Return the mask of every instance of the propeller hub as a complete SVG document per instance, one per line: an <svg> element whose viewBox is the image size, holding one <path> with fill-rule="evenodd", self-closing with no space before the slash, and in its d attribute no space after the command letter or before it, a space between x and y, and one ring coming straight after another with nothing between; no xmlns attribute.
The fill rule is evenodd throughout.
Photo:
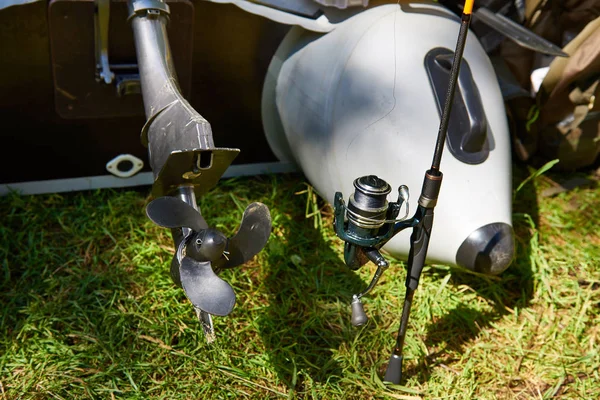
<svg viewBox="0 0 600 400"><path fill-rule="evenodd" d="M227 245L227 237L217 229L209 228L196 233L195 233L187 245L186 250L186 255L198 261L216 261L221 257Z"/></svg>

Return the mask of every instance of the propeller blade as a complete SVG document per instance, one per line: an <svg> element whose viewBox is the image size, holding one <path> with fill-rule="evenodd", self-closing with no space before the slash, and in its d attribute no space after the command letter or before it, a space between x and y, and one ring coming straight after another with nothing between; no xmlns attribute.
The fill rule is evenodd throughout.
<svg viewBox="0 0 600 400"><path fill-rule="evenodd" d="M203 229L207 229L208 225L201 215L199 211L182 200L178 198L170 196L164 196L156 199L149 203L146 208L146 214L153 222L162 227L171 228L187 227L197 232Z"/></svg>
<svg viewBox="0 0 600 400"><path fill-rule="evenodd" d="M180 265L178 259L177 254L175 254L172 259L170 267L170 274L173 281L178 287L182 287L180 273Z"/></svg>
<svg viewBox="0 0 600 400"><path fill-rule="evenodd" d="M271 218L269 210L267 206L261 203L256 202L249 205L244 212L241 224L237 233L229 240L228 247L229 254L224 263L218 267L227 268L231 268L245 263L251 259L258 253L259 253L266 244L270 234L271 228Z"/></svg>
<svg viewBox="0 0 600 400"><path fill-rule="evenodd" d="M226 316L233 310L236 300L236 296L231 286L226 282L217 276L212 269L210 262L198 262L189 257L183 257L180 268L180 277L182 286L188 298L194 306L210 314L221 316Z"/></svg>

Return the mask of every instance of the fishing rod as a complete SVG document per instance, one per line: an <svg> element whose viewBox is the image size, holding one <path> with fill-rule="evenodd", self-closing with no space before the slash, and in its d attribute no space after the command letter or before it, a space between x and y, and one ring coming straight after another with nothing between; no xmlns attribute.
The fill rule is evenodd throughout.
<svg viewBox="0 0 600 400"><path fill-rule="evenodd" d="M398 201L389 203L386 198L391 191L391 186L384 180L374 175L363 176L354 181L355 192L350 196L347 207L344 202L342 192L336 192L334 199L334 229L338 237L345 241L344 250L344 258L347 266L355 270L370 261L377 265L377 269L368 287L362 293L353 296L351 321L354 326L364 325L368 319L360 299L372 290L389 265L380 252L381 247L399 232L407 228L413 228L410 240L410 249L407 262L406 291L397 339L386 370L384 381L399 384L402 378L403 347L413 299L426 259L429 242L433 224L434 210L437 203L443 176L440 165L448 128L460 67L472 14L474 0L467 0L464 4L459 33L451 67L448 86L439 128L431 167L426 171L417 209L413 217L407 220L409 189L403 185L398 188ZM406 217L397 219L404 204Z"/></svg>

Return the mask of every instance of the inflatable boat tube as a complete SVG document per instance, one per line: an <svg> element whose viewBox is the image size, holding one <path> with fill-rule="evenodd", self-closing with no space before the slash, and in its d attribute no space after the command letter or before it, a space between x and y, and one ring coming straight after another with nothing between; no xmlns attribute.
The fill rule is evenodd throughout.
<svg viewBox="0 0 600 400"><path fill-rule="evenodd" d="M403 184L411 189L411 214L416 208L424 173L431 164L447 82L448 70L460 23L459 19L448 10L434 3L386 5L368 9L341 22L329 33L310 32L297 25L291 28L272 60L263 88L262 105L263 124L270 147L281 161L296 163L322 197L332 204L335 192L341 191L346 198L353 192L353 181L362 175L378 175L396 188ZM509 131L501 92L490 60L474 34L468 36L446 145L440 167L445 177L440 194L428 254L428 262L461 266L481 273L498 274L505 270L513 260L514 244L511 216L511 167ZM382 250L404 260L409 252L409 229L395 236Z"/></svg>

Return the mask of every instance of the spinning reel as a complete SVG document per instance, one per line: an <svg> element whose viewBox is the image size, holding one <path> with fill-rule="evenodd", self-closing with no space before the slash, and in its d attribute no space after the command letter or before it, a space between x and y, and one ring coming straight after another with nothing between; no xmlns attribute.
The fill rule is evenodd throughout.
<svg viewBox="0 0 600 400"><path fill-rule="evenodd" d="M355 192L350 196L347 207L344 202L342 193L336 192L334 199L334 228L337 236L344 240L344 258L347 266L355 270L369 261L377 265L377 269L368 287L364 292L353 296L352 305L352 325L357 326L364 325L367 321L361 298L372 290L389 264L379 251L391 238L404 229L411 227L410 248L407 264L406 292L397 340L388 364L384 380L398 385L402 378L402 352L413 298L425 263L433 222L434 209L437 202L443 176L439 168L447 133L451 110L472 12L473 0L467 0L464 6L459 34L450 72L449 85L440 124L431 168L426 171L417 209L413 217L409 219L396 219L403 203L406 203L406 217L408 213L408 188L400 185L398 200L389 204L386 198L392 189L388 183L374 175L363 176L354 181Z"/></svg>
<svg viewBox="0 0 600 400"><path fill-rule="evenodd" d="M369 261L378 266L369 286L363 292L353 295L352 306L352 323L355 327L364 325L368 319L365 313L361 299L373 289L389 265L389 264L378 250L400 230L404 228L406 224L399 224L399 230L395 224L405 220L409 212L409 190L404 184L398 188L398 201L388 203L387 196L391 191L391 186L384 180L374 175L359 177L354 182L355 192L350 196L348 206L344 202L342 193L336 192L334 200L334 226L337 235L345 241L344 250L344 259L347 266L355 271ZM405 214L401 219L396 219L404 203L405 207Z"/></svg>
<svg viewBox="0 0 600 400"><path fill-rule="evenodd" d="M432 168L426 172L423 186L417 209L413 217L409 219L405 219L409 212L408 206L409 190L404 184L398 188L399 195L396 203L388 203L386 197L392 190L388 183L374 175L364 176L354 181L355 191L350 197L348 206L344 204L342 192L336 192L334 202L334 228L337 236L345 241L344 256L346 265L352 269L357 269L369 261L377 264L377 269L367 289L358 295L353 295L351 323L355 326L362 326L368 321L361 298L373 289L389 264L378 250L398 233L407 228L413 228L410 251L407 264L406 295L397 342L385 375L385 381L399 383L401 378L402 358L402 350L413 296L418 284L425 261L433 220L433 209L436 205L442 179L442 173ZM406 203L406 212L404 218L396 219L403 203Z"/></svg>

